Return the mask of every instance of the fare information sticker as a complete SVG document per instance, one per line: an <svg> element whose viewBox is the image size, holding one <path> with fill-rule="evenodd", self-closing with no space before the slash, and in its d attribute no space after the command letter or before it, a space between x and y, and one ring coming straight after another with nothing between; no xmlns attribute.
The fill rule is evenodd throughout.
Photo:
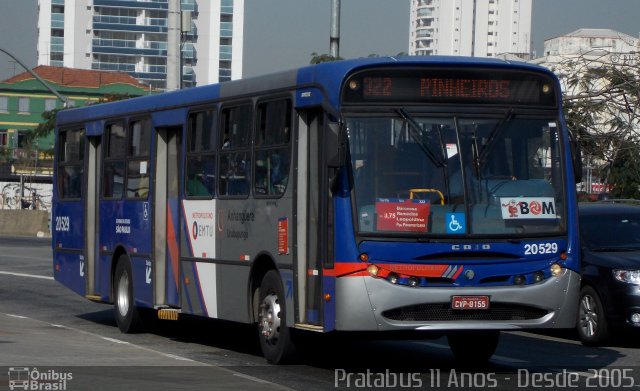
<svg viewBox="0 0 640 391"><path fill-rule="evenodd" d="M502 218L506 220L515 219L557 219L555 202L553 197L501 197L500 202Z"/></svg>
<svg viewBox="0 0 640 391"><path fill-rule="evenodd" d="M384 231L422 232L428 232L428 219L430 211L430 204L428 200L395 199L378 199L376 203L377 223L377 231Z"/></svg>

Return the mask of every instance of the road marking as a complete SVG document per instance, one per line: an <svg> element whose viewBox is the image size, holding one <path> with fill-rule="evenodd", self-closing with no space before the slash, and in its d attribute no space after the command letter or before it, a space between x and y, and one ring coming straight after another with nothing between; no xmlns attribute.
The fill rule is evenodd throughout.
<svg viewBox="0 0 640 391"><path fill-rule="evenodd" d="M265 384L274 384L270 382L265 380L264 380L251 376L240 373L234 373L233 375L238 377L253 381L258 383Z"/></svg>
<svg viewBox="0 0 640 391"><path fill-rule="evenodd" d="M7 316L20 319L28 319L27 317L18 315L10 314L6 314Z"/></svg>
<svg viewBox="0 0 640 391"><path fill-rule="evenodd" d="M224 366L211 364L168 353L165 353L157 350L132 343L116 339L103 336L92 332L86 331L72 327L51 323L24 316L9 314L0 312L0 315L4 315L16 318L32 320L33 321L47 324L54 327L63 327L68 330L91 336L112 342L126 344L131 347L176 360L189 362L196 366L201 366L214 367L218 369L229 373L235 376L263 384L267 384L271 386L283 390L292 391L294 390L286 386L243 374L228 368Z"/></svg>
<svg viewBox="0 0 640 391"><path fill-rule="evenodd" d="M158 352L166 357L181 361L193 362L197 362L196 361L188 358L176 355L166 353Z"/></svg>
<svg viewBox="0 0 640 391"><path fill-rule="evenodd" d="M41 279L54 280L54 278L49 276L38 275L30 274L17 273L4 271L0 271L0 275L8 275L20 277L36 278Z"/></svg>
<svg viewBox="0 0 640 391"><path fill-rule="evenodd" d="M102 339L107 341L112 342L119 344L129 345L130 343L126 341L124 341L117 339L101 336Z"/></svg>
<svg viewBox="0 0 640 391"><path fill-rule="evenodd" d="M576 345L583 345L579 340L575 340L547 335L540 333L531 332L523 331L513 331L509 334L516 336L520 336L530 338L540 339L558 342L571 344ZM540 330L543 331L545 330Z"/></svg>

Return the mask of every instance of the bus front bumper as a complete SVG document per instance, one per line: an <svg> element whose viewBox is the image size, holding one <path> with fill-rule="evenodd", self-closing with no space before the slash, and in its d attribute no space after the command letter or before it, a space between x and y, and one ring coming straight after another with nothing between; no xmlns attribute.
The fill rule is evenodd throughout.
<svg viewBox="0 0 640 391"><path fill-rule="evenodd" d="M556 328L573 328L576 322L580 283L580 274L564 268L562 274L539 283L521 286L443 287L423 288L392 284L388 280L366 276L342 277L336 279L336 329L348 331L430 330L435 331L458 330L506 330ZM451 301L453 296L488 296L490 301L489 310L451 310Z"/></svg>

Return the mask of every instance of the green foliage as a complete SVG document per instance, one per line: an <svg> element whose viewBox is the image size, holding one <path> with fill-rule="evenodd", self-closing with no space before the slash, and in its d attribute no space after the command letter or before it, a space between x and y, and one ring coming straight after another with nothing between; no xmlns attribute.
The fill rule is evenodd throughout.
<svg viewBox="0 0 640 391"><path fill-rule="evenodd" d="M341 56L335 57L329 54L319 54L315 52L314 51L311 55L311 59L310 64L314 65L326 62L329 62L336 61L344 59Z"/></svg>
<svg viewBox="0 0 640 391"><path fill-rule="evenodd" d="M638 143L629 141L621 143L619 147L618 152L615 159L610 166L609 171L609 182L613 184L612 194L616 198L621 198L640 199L640 163Z"/></svg>
<svg viewBox="0 0 640 391"><path fill-rule="evenodd" d="M310 63L312 65L321 63L334 61L343 60L343 58L338 56L339 57L334 57L329 54L319 54L314 51L311 55L311 59ZM367 58L377 58L381 57L381 55L374 53L372 53L367 56ZM405 52L401 52L392 57L403 57L409 55Z"/></svg>
<svg viewBox="0 0 640 391"><path fill-rule="evenodd" d="M39 124L35 129L27 134L27 144L32 145L35 143L35 140L48 137L53 131L55 127L57 113L62 109L57 108L52 110L43 112L41 115L44 121Z"/></svg>

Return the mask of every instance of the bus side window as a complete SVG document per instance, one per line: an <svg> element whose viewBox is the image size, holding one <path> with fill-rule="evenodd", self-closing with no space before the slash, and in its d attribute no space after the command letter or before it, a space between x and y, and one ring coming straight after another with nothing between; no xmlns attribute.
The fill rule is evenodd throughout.
<svg viewBox="0 0 640 391"><path fill-rule="evenodd" d="M82 188L84 141L84 129L61 132L59 139L59 148L58 189L61 199L76 199L81 197Z"/></svg>
<svg viewBox="0 0 640 391"><path fill-rule="evenodd" d="M188 128L185 193L187 197L204 197L209 198L213 197L215 190L216 161L215 148L216 133L215 124L216 113L215 109L212 109L203 111L191 113L189 117Z"/></svg>
<svg viewBox="0 0 640 391"><path fill-rule="evenodd" d="M291 131L291 117L292 111L290 99L280 99L261 103L257 106L258 118L256 126L255 147L255 165L254 169L255 175L254 191L256 195L271 196L281 196L285 191L287 186L291 159L290 145Z"/></svg>
<svg viewBox="0 0 640 391"><path fill-rule="evenodd" d="M107 139L103 173L103 197L111 199L121 199L124 192L125 182L125 170L126 172L125 160L127 148L126 135L126 128L120 123L107 124L105 135Z"/></svg>
<svg viewBox="0 0 640 391"><path fill-rule="evenodd" d="M149 166L149 157L151 141L151 123L149 119L132 121L129 126L128 154L127 158L128 162L126 184L127 182L127 198L135 198L140 199L147 198L149 191L150 181Z"/></svg>
<svg viewBox="0 0 640 391"><path fill-rule="evenodd" d="M251 105L246 104L238 106L226 108L222 110L222 131L220 159L218 176L219 184L218 190L221 197L228 196L232 197L241 196L247 196L249 192L251 173L251 155L250 151L251 145Z"/></svg>

